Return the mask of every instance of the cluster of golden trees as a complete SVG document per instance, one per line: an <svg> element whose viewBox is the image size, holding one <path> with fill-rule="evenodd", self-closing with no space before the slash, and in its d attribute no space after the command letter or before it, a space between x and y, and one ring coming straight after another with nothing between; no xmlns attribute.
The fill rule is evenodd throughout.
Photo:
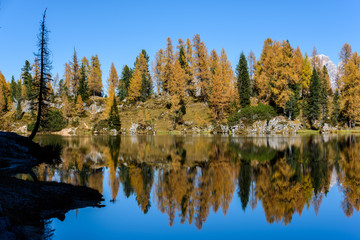
<svg viewBox="0 0 360 240"><path fill-rule="evenodd" d="M50 180L57 171L61 181L79 185L86 185L103 192L104 166L109 170L108 183L112 194L111 198L114 202L121 188L125 197L134 194L141 210L145 213L151 208L151 199L155 200L159 210L169 216L169 224L172 225L178 215L182 224L187 221L200 229L212 211L217 212L220 208L225 216L236 193L244 211L248 206L254 209L260 201L268 223L279 222L290 223L295 213L301 215L304 209L312 206L317 214L327 193L333 185L332 179L335 171L338 178L338 183L344 197L340 204L347 217L360 210L360 177L359 173L360 163L357 153L360 145L356 137L333 138L328 141L318 137L308 138L295 142L291 145L285 144L277 149L270 147L268 142L254 139L222 141L199 141L189 144L182 138L174 138L172 142L164 145L162 140L151 137L140 136L130 141L121 141L121 138L65 139L62 157L63 163L60 168L56 169L42 165L37 170L38 178ZM152 188L156 197L151 197ZM201 157L209 161L198 161Z"/></svg>
<svg viewBox="0 0 360 240"><path fill-rule="evenodd" d="M215 120L222 119L225 111L229 108L231 101L236 98L235 81L235 77L230 63L227 58L226 52L222 48L220 56L212 49L210 56L204 42L200 40L200 35L196 34L191 43L190 39L186 39L186 43L181 39L178 40L177 52L174 51L172 40L168 37L165 50L161 49L156 53L153 71L157 89L157 94L169 94L172 98L171 102L174 107L174 111L178 110L180 104L180 100L186 96L190 96L208 102L212 110L213 116Z"/></svg>
<svg viewBox="0 0 360 240"><path fill-rule="evenodd" d="M213 49L210 53L198 34L191 39L179 39L176 49L173 45L172 40L168 37L165 49L160 49L155 55L151 76L149 66L149 57L144 49L136 58L134 68L124 66L119 76L114 64L111 65L107 85L107 104L105 115L110 115L114 100L128 98L129 102L146 101L154 92L158 95L167 95L171 97L170 103L175 126L186 112L184 99L189 96L209 104L214 122L222 121L240 107L261 103L273 106L278 114L283 114L293 119L300 115L303 120L308 119L311 125L314 120L319 120L323 123L330 122L334 125L341 121L353 127L360 117L360 69L359 64L360 58L357 52L352 52L351 46L345 43L339 55L341 61L336 90L331 88L328 70L323 66L315 47L310 58L302 53L299 47L293 48L288 41L276 41L269 38L265 40L259 60L255 59L255 54L251 51L247 58L241 55L239 63L236 67L236 76L223 48L219 54ZM67 116L71 115L71 110L75 108L80 116L84 111L83 106L89 96L103 96L102 76L101 65L97 55L91 57L90 61L85 57L79 62L75 50L72 60L65 64L64 79L59 80L58 76L54 78L53 84L48 86L52 95L63 98L63 113ZM27 60L22 71L21 79L10 86L5 80L1 73L0 78L0 108L2 112L9 110L14 100L11 96L20 96L24 99L34 101L39 71L39 65L37 59L32 67ZM68 105L72 101L75 106Z"/></svg>

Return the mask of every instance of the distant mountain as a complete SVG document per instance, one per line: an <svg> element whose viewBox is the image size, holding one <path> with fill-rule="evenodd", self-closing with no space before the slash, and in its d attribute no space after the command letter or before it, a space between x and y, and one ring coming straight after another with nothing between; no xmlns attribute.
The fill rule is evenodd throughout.
<svg viewBox="0 0 360 240"><path fill-rule="evenodd" d="M325 65L328 71L331 85L331 87L334 91L337 87L337 85L336 81L338 74L339 70L339 66L335 65L330 59L328 56L321 54L322 55L317 55L320 59L320 61L323 67Z"/></svg>

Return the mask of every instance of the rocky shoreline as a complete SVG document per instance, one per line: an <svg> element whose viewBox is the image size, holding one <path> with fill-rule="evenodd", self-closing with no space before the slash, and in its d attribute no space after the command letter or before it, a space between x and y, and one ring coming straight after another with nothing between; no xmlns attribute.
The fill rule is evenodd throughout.
<svg viewBox="0 0 360 240"><path fill-rule="evenodd" d="M68 184L53 182L38 182L32 170L33 167L44 162L57 160L58 155L57 151L52 148L46 147L42 147L26 138L13 133L0 132L0 239L44 239L50 233L47 224L47 220L55 217L61 220L65 219L65 213L71 210L90 206L95 207L101 207L102 195L96 190L85 187L75 186ZM34 181L26 181L15 177L20 173L30 174Z"/></svg>
<svg viewBox="0 0 360 240"><path fill-rule="evenodd" d="M160 133L183 134L217 134L238 135L253 136L276 135L294 135L299 133L299 131L305 129L302 123L298 120L290 120L282 116L278 116L269 120L257 121L251 124L246 124L240 121L237 125L230 126L223 124L216 126L211 124L204 127L199 127L193 126L192 122L186 122L177 129L166 132L162 131ZM133 123L129 129L122 129L122 131L117 131L114 129L107 129L105 128L100 131L93 132L93 135L110 135L114 136L122 134L137 135L154 135L159 133L152 125L146 125L135 123ZM333 127L326 123L322 127L318 122L314 124L317 128L319 133L332 133L340 130L336 127ZM66 128L59 132L51 133L63 136L75 136L84 135L75 128Z"/></svg>

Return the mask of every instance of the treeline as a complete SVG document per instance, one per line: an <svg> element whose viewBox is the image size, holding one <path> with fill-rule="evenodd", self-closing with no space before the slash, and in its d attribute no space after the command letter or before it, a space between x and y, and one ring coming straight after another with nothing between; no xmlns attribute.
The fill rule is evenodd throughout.
<svg viewBox="0 0 360 240"><path fill-rule="evenodd" d="M169 107L175 125L182 122L182 117L186 113L185 98L189 97L208 104L214 124L220 124L230 117L235 123L241 114L237 114L240 109L247 108L248 112L255 112L259 104L270 106L270 111L293 119L297 118L310 127L314 127L315 123L336 125L340 122L345 123L350 127L354 126L360 115L360 58L356 52L353 53L350 45L346 43L340 51L341 64L336 89L332 89L327 68L322 64L315 47L311 57L302 53L299 47L293 48L288 41L276 41L266 38L259 60L251 50L247 57L242 52L234 71L223 48L219 54L214 50L209 52L205 44L197 33L192 40L179 39L176 48L168 37L165 48L159 50L156 54L150 71L149 55L143 49L136 58L133 67L125 65L119 76L113 63L111 67L107 81L107 90L105 95L103 90L101 64L97 55L91 57L90 62L85 56L79 62L75 49L71 61L65 64L64 75L62 79L57 75L48 86L47 100L51 102L56 98L62 98L62 113L65 117L84 116L84 102L93 96L102 97L106 96L107 106L104 113L110 126L120 130L120 123L117 102L126 99L129 103L144 102L153 95L165 95L170 97ZM11 83L6 82L4 76L0 73L0 115L11 110L13 102L17 103L17 120L22 117L21 101L27 100L31 103L35 102L38 86L39 64L36 58L32 65L26 60L19 81L12 78Z"/></svg>

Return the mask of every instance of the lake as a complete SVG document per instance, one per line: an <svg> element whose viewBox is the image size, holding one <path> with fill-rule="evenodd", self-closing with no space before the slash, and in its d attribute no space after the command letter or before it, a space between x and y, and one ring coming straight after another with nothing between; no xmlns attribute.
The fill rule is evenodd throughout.
<svg viewBox="0 0 360 240"><path fill-rule="evenodd" d="M51 239L206 239L274 239L360 239L359 225L360 221L360 136L353 135L307 136L232 137L224 136L183 136L159 135L158 136L80 137L40 136L36 141L43 145L56 143L62 146L62 163L57 166L42 164L35 169L36 176L42 181L56 181L91 187L103 194L105 207L80 209L68 212L64 221L53 219L46 224L52 233Z"/></svg>

